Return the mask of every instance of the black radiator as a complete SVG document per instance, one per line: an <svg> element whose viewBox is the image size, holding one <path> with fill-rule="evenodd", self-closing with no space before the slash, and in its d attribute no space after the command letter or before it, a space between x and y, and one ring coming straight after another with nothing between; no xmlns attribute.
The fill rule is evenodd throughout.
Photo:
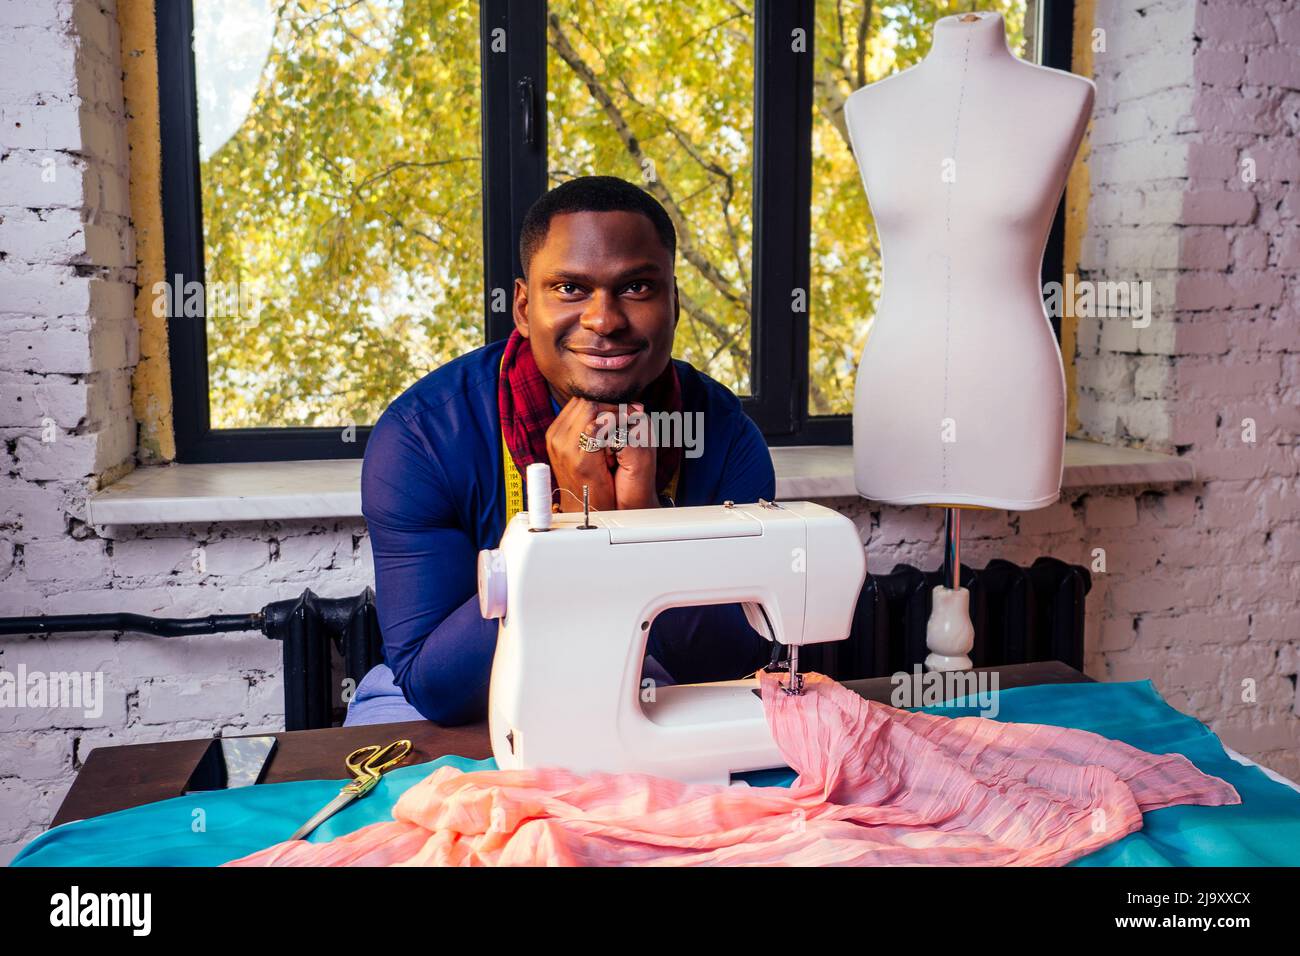
<svg viewBox="0 0 1300 956"><path fill-rule="evenodd" d="M970 611L974 632L973 662L976 667L1056 660L1083 671L1085 597L1092 585L1086 568L1041 556L1028 569L1000 559L977 571L962 565L961 582L970 592ZM368 670L382 660L380 635L370 588L350 599L322 600L308 590L299 599L268 605L262 629L269 637L283 641L286 729L308 729L340 723L345 706L341 680L351 678L353 689ZM909 672L927 657L926 629L931 607L931 592L943 579L942 568L926 573L908 565L897 565L888 575L868 575L859 597L849 640L802 647L800 669L822 673L841 681Z"/></svg>
<svg viewBox="0 0 1300 956"><path fill-rule="evenodd" d="M970 591L970 614L974 630L973 664L977 667L1056 660L1083 671L1085 597L1091 587L1091 576L1085 568L1042 556L1027 569L1003 560L993 560L979 572L962 565L961 584ZM926 573L908 565L897 565L888 575L868 575L857 603L850 639L842 642L806 646L800 649L800 669L826 674L840 681L884 676L901 671L910 672L927 657L926 634L933 588L943 582L942 568Z"/></svg>
<svg viewBox="0 0 1300 956"><path fill-rule="evenodd" d="M382 661L382 645L372 589L368 587L356 597L333 599L320 598L309 589L297 598L269 604L263 611L262 631L270 638L281 641L283 646L283 675L286 730L314 729L341 724L350 695L345 696L344 689L354 690L366 673Z"/></svg>
<svg viewBox="0 0 1300 956"><path fill-rule="evenodd" d="M71 615L0 619L0 634L18 634L99 631L137 631L164 637L256 629L283 644L285 725L287 730L323 728L341 723L349 696L365 674L382 660L382 642L371 588L349 598L323 599L307 589L299 597L271 603L260 612L244 615L217 615L192 619L164 619L132 614ZM975 637L972 658L975 666L1058 660L1082 671L1085 597L1092 584L1087 569L1042 556L1029 569L994 559L981 572L961 567L961 582L971 593L970 608ZM802 647L799 667L845 681L911 670L927 656L926 633L932 589L942 581L941 569L927 573L901 564L887 575L868 575L858 600L849 640Z"/></svg>

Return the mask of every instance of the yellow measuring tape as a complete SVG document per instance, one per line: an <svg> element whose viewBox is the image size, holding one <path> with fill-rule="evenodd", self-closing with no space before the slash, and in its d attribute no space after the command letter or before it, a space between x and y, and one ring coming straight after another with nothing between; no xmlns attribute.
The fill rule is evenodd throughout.
<svg viewBox="0 0 1300 956"><path fill-rule="evenodd" d="M520 471L515 464L502 428L501 439L504 485L506 505L506 518L507 522L519 513L526 510L524 502L524 482ZM680 465L670 480L664 494L675 502L680 471Z"/></svg>
<svg viewBox="0 0 1300 956"><path fill-rule="evenodd" d="M517 514L525 510L524 499L523 481L518 469L514 464L513 459L505 440L504 431L502 431L501 439L506 503L506 514L507 522Z"/></svg>

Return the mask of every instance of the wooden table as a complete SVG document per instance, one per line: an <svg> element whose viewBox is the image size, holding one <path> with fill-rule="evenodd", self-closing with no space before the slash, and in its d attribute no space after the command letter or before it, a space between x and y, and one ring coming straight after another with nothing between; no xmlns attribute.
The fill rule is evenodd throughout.
<svg viewBox="0 0 1300 956"><path fill-rule="evenodd" d="M210 738L96 748L90 753L53 820L52 826L182 795L214 740ZM276 733L277 745L262 782L273 783L313 779L342 779L345 755L361 746L404 738L412 740L415 753L406 764L427 762L451 753L475 760L491 757L487 722L457 727L443 727L427 721L393 723ZM998 689L1092 680L1059 661L978 668L982 672L998 672ZM888 677L844 682L846 686L869 699L888 703L895 683Z"/></svg>

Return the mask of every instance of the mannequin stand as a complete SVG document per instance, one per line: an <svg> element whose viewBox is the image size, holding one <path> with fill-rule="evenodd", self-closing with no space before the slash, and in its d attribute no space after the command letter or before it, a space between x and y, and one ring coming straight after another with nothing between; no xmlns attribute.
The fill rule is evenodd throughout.
<svg viewBox="0 0 1300 956"><path fill-rule="evenodd" d="M961 587L959 554L960 546L960 510L954 507L947 507L945 511L945 537L944 578L945 586L955 591Z"/></svg>
<svg viewBox="0 0 1300 956"><path fill-rule="evenodd" d="M969 653L973 646L974 633L969 614L969 591L960 585L960 509L949 506L946 510L945 531L944 584L936 586L932 593L932 610L927 626L927 646L930 652L925 662L928 671L945 671L968 670L973 666Z"/></svg>

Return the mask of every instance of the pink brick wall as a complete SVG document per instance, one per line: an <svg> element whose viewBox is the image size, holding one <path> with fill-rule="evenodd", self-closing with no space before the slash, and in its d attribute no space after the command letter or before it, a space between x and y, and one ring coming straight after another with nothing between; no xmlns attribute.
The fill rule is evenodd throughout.
<svg viewBox="0 0 1300 956"><path fill-rule="evenodd" d="M1292 777L1300 777L1300 736L1295 677L1300 665L1300 506L1296 492L1300 354L1300 203L1296 199L1300 12L1281 0L1226 3L1098 1L1105 48L1095 53L1098 95L1092 139L1092 196L1080 278L1152 282L1156 306L1150 327L1136 330L1127 320L1081 319L1078 357L1082 436L1190 455L1203 479L1189 486L1072 490L1051 508L1025 513L973 512L964 521L963 561L976 567L998 557L1024 564L1045 553L1095 569L1088 616L1087 672L1103 680L1151 679L1172 704L1206 721L1231 746ZM136 430L129 401L129 378L138 357L132 303L134 275L117 31L112 0L30 0L0 6L0 419L7 467L0 479L0 615L128 610L174 616L251 611L307 587L329 596L354 593L372 580L368 540L360 522L338 521L104 529L84 524L86 493L133 464ZM0 864L46 825L87 753L96 745L272 728L282 724L278 647L255 634L185 639L91 634L0 642L0 667L103 672L106 704L100 717L49 710L0 710ZM838 502L859 523L873 572L904 562L933 568L942 554L941 512ZM1243 417L1256 421L1256 442L1241 441ZM1255 182L1241 179L1244 158L1255 160ZM195 569L193 549L202 546L205 568Z"/></svg>
<svg viewBox="0 0 1300 956"><path fill-rule="evenodd" d="M1118 497L1085 509L1082 534L1107 550L1109 569L1089 609L1102 638L1092 648L1090 674L1111 679L1150 678L1172 703L1206 721L1225 743L1294 778L1300 770L1300 731L1296 693L1300 631L1300 567L1297 563L1297 444L1300 330L1295 248L1300 225L1293 189L1300 167L1295 135L1300 124L1300 9L1282 1L1167 2L1148 4L1100 3L1097 23L1107 43L1095 56L1099 92L1092 141L1092 195L1082 278L1152 281L1157 302L1150 328L1136 332L1119 319L1082 320L1079 347L1082 436L1187 455L1197 467L1198 483L1138 496L1136 519ZM1242 428L1245 419L1254 421L1253 437Z"/></svg>
<svg viewBox="0 0 1300 956"><path fill-rule="evenodd" d="M1197 81L1187 137L1208 161L1189 169L1185 205L1198 214L1185 221L1220 223L1223 242L1210 253L1184 246L1174 304L1175 354L1171 367L1170 436L1195 464L1204 482L1195 489L1192 521L1167 542L1187 598L1175 614L1141 618L1140 637L1153 630L1152 652L1163 645L1177 649L1165 663L1165 685L1180 689L1230 747L1267 755L1262 761L1294 777L1300 766L1300 736L1296 684L1300 661L1300 460L1297 441L1300 421L1300 285L1293 252L1300 225L1295 189L1300 169L1300 9L1293 2L1212 2L1196 4L1194 65Z"/></svg>

